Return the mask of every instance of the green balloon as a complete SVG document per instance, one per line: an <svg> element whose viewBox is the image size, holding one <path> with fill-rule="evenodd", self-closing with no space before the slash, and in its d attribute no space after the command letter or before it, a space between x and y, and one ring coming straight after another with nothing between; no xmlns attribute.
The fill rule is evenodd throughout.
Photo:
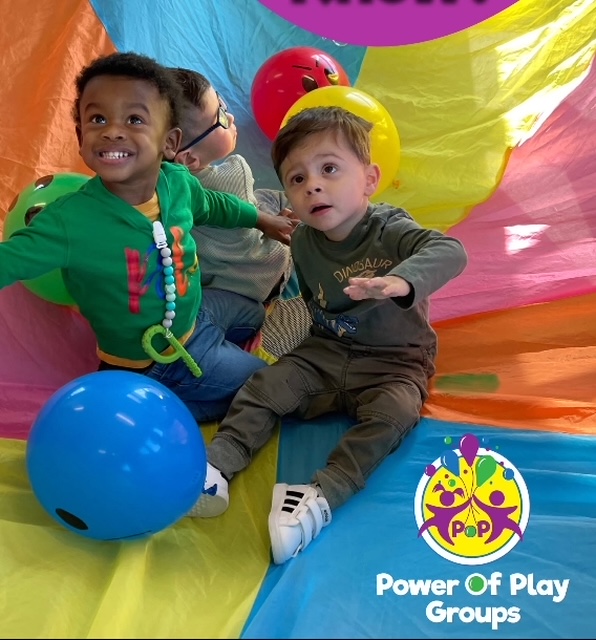
<svg viewBox="0 0 596 640"><path fill-rule="evenodd" d="M76 191L84 185L90 178L84 174L72 173L61 173L45 176L28 185L15 199L9 208L4 224L4 239L10 238L15 232L28 226L33 218L41 213L46 205L62 196ZM55 304L70 306L76 304L66 289L60 269L56 269L37 278L22 282L25 287L39 297Z"/></svg>
<svg viewBox="0 0 596 640"><path fill-rule="evenodd" d="M494 475L498 466L496 460L491 456L481 456L476 464L477 484L479 488Z"/></svg>

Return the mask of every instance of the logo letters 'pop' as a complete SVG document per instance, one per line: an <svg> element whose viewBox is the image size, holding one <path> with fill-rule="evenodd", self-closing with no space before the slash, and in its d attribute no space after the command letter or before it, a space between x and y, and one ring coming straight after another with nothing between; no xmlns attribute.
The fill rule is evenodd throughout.
<svg viewBox="0 0 596 640"><path fill-rule="evenodd" d="M458 449L447 448L440 457L426 467L417 489L415 499L415 516L420 535L435 552L453 562L466 565L480 565L492 562L508 553L522 539L529 519L530 503L527 487L520 473L505 457L485 446L481 446L480 440L473 434L466 434L460 440ZM445 443L451 445L451 438L446 438ZM481 443L488 446L488 441L483 438Z"/></svg>

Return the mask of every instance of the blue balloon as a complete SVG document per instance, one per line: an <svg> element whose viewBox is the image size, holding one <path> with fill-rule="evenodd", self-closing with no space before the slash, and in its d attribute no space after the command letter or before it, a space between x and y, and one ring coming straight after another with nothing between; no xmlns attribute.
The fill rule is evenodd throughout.
<svg viewBox="0 0 596 640"><path fill-rule="evenodd" d="M164 385L140 374L122 371L101 371L77 378L56 391L43 407L32 426L26 445L26 466L33 493L50 516L66 528L85 537L103 540L121 540L147 537L172 525L187 513L201 495L206 475L206 451L200 428L185 404Z"/></svg>
<svg viewBox="0 0 596 640"><path fill-rule="evenodd" d="M444 468L445 468L449 471L456 476L459 476L460 470L459 458L455 451L451 449L446 449L441 457L441 462Z"/></svg>

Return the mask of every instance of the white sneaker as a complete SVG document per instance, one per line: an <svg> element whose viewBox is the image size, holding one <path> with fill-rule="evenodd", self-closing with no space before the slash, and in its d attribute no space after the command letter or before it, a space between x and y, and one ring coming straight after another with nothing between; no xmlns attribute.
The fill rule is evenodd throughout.
<svg viewBox="0 0 596 640"><path fill-rule="evenodd" d="M229 499L228 482L218 469L207 463L207 472L203 491L199 499L187 514L187 516L203 518L219 516L226 511L229 505Z"/></svg>
<svg viewBox="0 0 596 640"><path fill-rule="evenodd" d="M290 485L282 483L274 486L271 512L269 516L269 529L274 564L282 564L294 557L308 546L313 539L318 536L322 528L328 525L331 521L331 512L328 502L324 497L320 496L313 485Z"/></svg>

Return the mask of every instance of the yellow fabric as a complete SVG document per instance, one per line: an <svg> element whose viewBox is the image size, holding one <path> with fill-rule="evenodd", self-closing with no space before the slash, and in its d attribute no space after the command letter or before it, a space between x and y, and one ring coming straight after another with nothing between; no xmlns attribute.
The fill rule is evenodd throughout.
<svg viewBox="0 0 596 640"><path fill-rule="evenodd" d="M31 491L25 468L25 442L0 438L0 546L4 551L0 565L0 591L2 595L0 636L7 638L238 638L270 563L267 522L273 485L275 481L278 440L276 436L261 450L250 467L235 477L231 486L231 506L223 516L211 519L184 518L172 527L144 541L106 542L87 539L63 528L42 509ZM211 438L215 427L202 428L207 440Z"/></svg>
<svg viewBox="0 0 596 640"><path fill-rule="evenodd" d="M404 47L369 48L355 86L380 100L392 116L400 134L402 159L396 183L374 199L405 207L422 225L446 230L464 218L474 206L488 199L498 185L507 162L509 151L533 133L553 110L585 77L596 50L596 3L592 0L520 0L503 12L472 28L438 40Z"/></svg>

